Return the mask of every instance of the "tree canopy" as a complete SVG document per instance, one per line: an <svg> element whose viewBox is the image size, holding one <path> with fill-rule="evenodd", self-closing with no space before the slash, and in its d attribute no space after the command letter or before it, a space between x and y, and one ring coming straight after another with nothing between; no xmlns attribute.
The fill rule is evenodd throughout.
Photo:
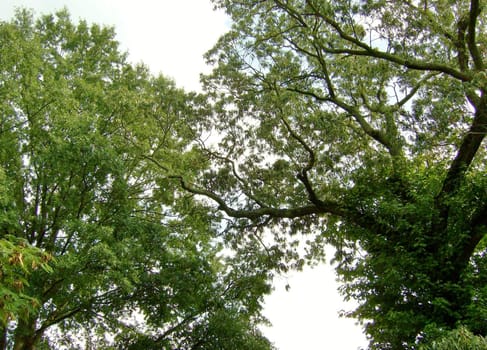
<svg viewBox="0 0 487 350"><path fill-rule="evenodd" d="M347 315L363 321L372 348L389 349L411 348L434 337L440 331L463 325L476 334L487 333L486 281L487 181L485 136L487 131L487 36L485 9L479 0L431 1L214 0L215 5L225 10L233 21L233 26L207 55L208 62L215 65L214 71L204 78L207 103L199 107L199 119L193 121L196 138L190 153L202 168L179 166L168 169L168 177L221 213L227 241L239 247L264 247L277 268L300 267L306 259L322 259L324 252L323 245L331 242L337 250L334 258L345 298L355 298L361 305Z"/></svg>
<svg viewBox="0 0 487 350"><path fill-rule="evenodd" d="M487 132L487 34L485 10L480 0L395 1L251 0L212 0L232 18L233 26L206 55L215 70L202 78L206 90L201 94L183 92L165 77L153 77L146 67L130 65L118 48L113 29L71 20L65 10L34 21L30 13L21 10L13 21L0 23L0 209L0 277L2 284L0 306L1 348L27 349L97 344L97 348L268 349L272 347L258 330L262 296L269 292L273 274L324 259L324 246L331 243L336 249L334 260L345 298L359 301L357 309L344 314L362 321L372 349L437 348L462 341L463 334L480 347L487 333L487 152L484 139Z"/></svg>
<svg viewBox="0 0 487 350"><path fill-rule="evenodd" d="M1 349L85 348L91 344L97 348L212 349L271 349L271 344L260 333L257 327L264 320L260 313L262 297L270 291L269 272L256 254L247 261L224 252L217 230L203 207L187 195L178 195L159 174L160 170L147 156L156 151L168 161L176 154L183 153L190 137L183 115L191 110L192 95L176 88L173 82L161 76L154 78L145 67L129 64L114 38L114 29L81 22L73 24L66 10L34 20L30 12L21 9L12 21L0 23L0 207L0 313ZM186 163L192 162L188 154Z"/></svg>

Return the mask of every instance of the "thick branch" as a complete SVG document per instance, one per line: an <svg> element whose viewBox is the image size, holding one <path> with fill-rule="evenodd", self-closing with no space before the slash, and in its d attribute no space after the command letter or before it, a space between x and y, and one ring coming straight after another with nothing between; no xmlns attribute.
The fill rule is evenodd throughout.
<svg viewBox="0 0 487 350"><path fill-rule="evenodd" d="M457 48L458 56L458 61L461 71L468 71L468 59L466 49L466 45L465 40L466 32L468 25L468 21L463 15L459 20L457 26L457 38L455 43Z"/></svg>
<svg viewBox="0 0 487 350"><path fill-rule="evenodd" d="M310 96L320 101L327 102L331 102L345 111L351 115L358 123L363 131L369 136L387 148L392 155L398 155L397 149L390 142L385 134L379 130L372 128L363 115L358 112L357 109L349 105L343 101L337 98L326 97L320 96L315 93L311 91L307 91L296 88L288 88L288 90L305 95Z"/></svg>
<svg viewBox="0 0 487 350"><path fill-rule="evenodd" d="M464 174L471 163L480 147L482 142L487 134L487 95L482 96L482 97L472 124L469 130L464 137L456 156L451 165L443 184L442 190L440 194L442 196L455 192L460 184Z"/></svg>
<svg viewBox="0 0 487 350"><path fill-rule="evenodd" d="M465 135L455 158L452 162L443 183L441 191L437 195L435 200L437 209L440 211L436 222L432 225L433 232L443 232L448 224L448 218L450 207L448 203L448 198L458 190L465 177L467 171L487 133L487 97L483 95L479 105L469 132ZM458 264L466 263L468 260L484 232L479 231L479 226L473 227L469 241L458 256Z"/></svg>
<svg viewBox="0 0 487 350"><path fill-rule="evenodd" d="M363 115L354 107L347 104L343 101L337 98L329 100L350 114L357 122L365 133L385 147L387 148L391 156L395 157L401 154L401 151L394 142L391 141L387 134L380 130L375 129L368 123Z"/></svg>
<svg viewBox="0 0 487 350"><path fill-rule="evenodd" d="M323 206L309 205L292 208L280 208L262 207L255 209L248 210L242 209L235 209L228 206L224 199L213 192L203 189L196 188L190 185L180 176L169 176L172 178L179 180L182 188L191 193L204 196L211 199L219 205L219 209L225 212L229 216L235 218L247 218L253 220L265 216L277 218L294 218L317 214L330 214L346 218L348 215L347 211L337 203L330 201L322 202Z"/></svg>
<svg viewBox="0 0 487 350"><path fill-rule="evenodd" d="M73 316L83 310L82 309L81 307L77 307L64 313L50 318L44 323L42 325L36 332L36 336L42 336L42 335L45 331L47 329L53 325Z"/></svg>
<svg viewBox="0 0 487 350"><path fill-rule="evenodd" d="M390 232L392 228L378 222L375 217L361 212L355 208L343 206L336 202L330 200L326 201L310 198L312 204L291 208L279 208L263 207L248 210L242 209L235 209L228 206L223 198L210 191L196 188L185 182L181 176L171 176L170 178L179 180L182 188L191 193L197 195L201 195L211 199L219 205L219 210L223 211L229 216L235 218L245 218L253 220L266 216L273 218L295 218L313 215L321 215L330 214L341 218L360 227L376 232ZM303 178L304 183L306 187L306 178ZM308 190L308 194L313 192Z"/></svg>
<svg viewBox="0 0 487 350"><path fill-rule="evenodd" d="M326 53L335 54L343 54L355 56L366 56L380 59L394 63L409 69L424 71L439 72L444 73L465 82L471 80L471 76L468 74L457 70L447 65L431 62L426 62L415 59L402 57L378 50L371 47L365 50L343 49L336 49L329 47L323 49Z"/></svg>
<svg viewBox="0 0 487 350"><path fill-rule="evenodd" d="M483 69L483 62L482 57L477 46L476 39L476 26L477 20L481 12L481 8L479 6L479 0L472 0L471 3L469 17L468 26L467 41L467 45L474 63L475 69L479 71Z"/></svg>

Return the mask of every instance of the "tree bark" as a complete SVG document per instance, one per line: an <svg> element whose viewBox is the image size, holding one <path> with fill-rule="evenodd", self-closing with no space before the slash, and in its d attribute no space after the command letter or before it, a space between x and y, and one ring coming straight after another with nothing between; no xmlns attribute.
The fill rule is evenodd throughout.
<svg viewBox="0 0 487 350"><path fill-rule="evenodd" d="M36 330L36 319L30 319L23 321L19 321L15 332L13 350L35 350L38 339L39 341L40 335Z"/></svg>
<svg viewBox="0 0 487 350"><path fill-rule="evenodd" d="M7 346L7 340L8 322L7 325L3 326L0 327L0 350L6 350Z"/></svg>

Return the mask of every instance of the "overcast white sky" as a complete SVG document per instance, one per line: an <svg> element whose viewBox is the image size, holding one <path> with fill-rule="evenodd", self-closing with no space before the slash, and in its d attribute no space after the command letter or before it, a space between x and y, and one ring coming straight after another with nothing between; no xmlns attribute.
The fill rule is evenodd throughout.
<svg viewBox="0 0 487 350"><path fill-rule="evenodd" d="M73 20L83 19L92 22L114 26L123 51L128 51L130 60L135 63L144 61L155 74L161 73L174 79L178 85L190 90L199 89L199 73L209 70L204 63L202 56L213 45L230 23L223 13L213 12L210 0L13 0L0 0L0 20L8 20L13 16L15 7L26 7L34 10L36 14L50 13L67 6ZM349 310L353 306L344 304L338 294L333 269L327 265L312 269L307 269L303 272L280 278L276 281L274 293L266 299L265 314L274 326L263 331L279 350L321 350L326 349L355 350L366 345L366 341L361 329L353 320L338 318L338 311L344 309ZM284 287L288 282L292 289L287 293Z"/></svg>

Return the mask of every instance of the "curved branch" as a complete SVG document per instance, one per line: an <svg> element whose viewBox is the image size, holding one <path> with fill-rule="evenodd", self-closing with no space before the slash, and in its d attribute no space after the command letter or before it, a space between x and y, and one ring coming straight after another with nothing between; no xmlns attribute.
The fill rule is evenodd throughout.
<svg viewBox="0 0 487 350"><path fill-rule="evenodd" d="M458 55L458 63L462 71L468 70L468 59L466 51L466 45L465 40L466 32L468 25L468 21L463 15L459 20L457 26L457 37L455 43L457 49Z"/></svg>
<svg viewBox="0 0 487 350"><path fill-rule="evenodd" d="M182 176L169 176L169 178L176 179L180 182L181 187L185 190L196 195L201 195L211 199L218 204L220 210L224 211L229 216L235 218L245 218L253 220L266 216L277 218L296 218L311 215L330 214L346 218L349 216L347 210L341 207L338 203L331 201L322 202L322 206L312 205L307 205L299 207L289 208L283 208L261 207L254 209L247 210L245 209L235 209L227 205L224 199L219 196L215 193L204 189L193 187L184 180Z"/></svg>
<svg viewBox="0 0 487 350"><path fill-rule="evenodd" d="M369 47L365 50L343 49L336 49L329 47L323 49L326 53L335 54L344 54L354 56L366 56L380 59L394 63L409 69L423 71L440 72L451 76L461 81L466 82L471 80L471 75L457 70L447 65L433 62L426 62L411 58L405 58Z"/></svg>
<svg viewBox="0 0 487 350"><path fill-rule="evenodd" d="M218 209L223 211L230 217L238 219L243 218L254 220L267 216L271 218L281 219L286 218L290 219L313 215L332 215L343 219L359 227L376 232L391 232L392 228L377 221L373 215L363 213L356 208L344 206L337 202L329 200L326 201L309 198L313 204L290 208L281 208L263 207L248 210L244 209L235 209L227 205L224 199L219 196L215 193L207 190L194 187L189 184L180 176L170 176L169 178L175 179L179 181L182 188L190 193L207 197L217 203L219 207Z"/></svg>
<svg viewBox="0 0 487 350"><path fill-rule="evenodd" d="M197 319L197 317L202 313L198 311L187 316L180 321L176 324L172 326L160 335L155 339L154 340L155 343L160 343L164 341L166 337L173 333L184 326L188 323Z"/></svg>
<svg viewBox="0 0 487 350"><path fill-rule="evenodd" d="M298 141L308 153L309 157L307 165L297 174L297 178L303 183L308 194L308 198L312 203L318 207L326 207L326 203L319 199L316 193L313 188L308 176L308 172L314 167L316 158L313 150L291 127L285 118L281 116L281 120L290 134L292 138Z"/></svg>
<svg viewBox="0 0 487 350"><path fill-rule="evenodd" d="M482 56L479 51L476 41L476 26L477 20L482 10L479 5L479 0L472 0L470 6L470 10L468 24L467 41L467 45L473 61L476 70L482 70L484 65L483 64Z"/></svg>
<svg viewBox="0 0 487 350"><path fill-rule="evenodd" d="M299 142L308 153L309 157L307 165L297 174L297 178L302 182L305 187L308 194L309 200L314 204L319 207L326 206L324 202L319 199L314 190L308 176L308 172L314 167L316 158L314 152L308 144L296 133L294 131L283 116L281 119L291 136L292 137Z"/></svg>
<svg viewBox="0 0 487 350"><path fill-rule="evenodd" d="M389 138L386 133L381 130L375 129L368 123L363 115L354 107L349 105L343 101L338 99L339 98L330 99L330 101L350 114L357 122L365 133L366 134L378 142L382 145L387 148L391 156L395 157L400 155L401 151Z"/></svg>

